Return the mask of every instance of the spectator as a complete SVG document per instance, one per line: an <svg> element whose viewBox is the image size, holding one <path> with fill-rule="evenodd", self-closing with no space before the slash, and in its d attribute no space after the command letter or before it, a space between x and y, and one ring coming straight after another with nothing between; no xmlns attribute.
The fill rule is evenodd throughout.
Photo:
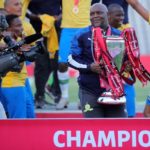
<svg viewBox="0 0 150 150"><path fill-rule="evenodd" d="M60 100L58 104L56 105L56 109L59 110L64 109L64 107L66 107L69 101L69 82L68 67L67 60L70 50L71 41L75 33L82 28L86 27L91 24L90 23L89 17L90 18L89 14L91 2L91 0L85 0L87 1L81 0L62 0L62 17L61 28L62 28L60 40L59 60L59 70L58 75L61 91L62 95Z"/></svg>
<svg viewBox="0 0 150 150"><path fill-rule="evenodd" d="M123 6L121 6L117 4L110 4L108 7L108 17L109 23L111 26L120 30L122 30L131 26L128 24L123 25L125 24L123 24L124 16L124 11L122 7ZM134 117L136 113L135 110L135 90L133 85L128 85L130 84L126 83L125 82L124 87L126 98L126 107L128 115L128 117ZM125 76L131 78L130 73L128 72L124 72Z"/></svg>
<svg viewBox="0 0 150 150"><path fill-rule="evenodd" d="M94 59L92 53L92 49L90 49L94 46L90 45L93 43L92 34L92 27L100 27L103 29L103 33L107 33L108 29L110 30L112 36L113 35L120 35L120 31L114 28L110 28L108 22L107 13L108 11L105 5L99 3L95 3L95 4L91 6L90 14L92 26L82 29L75 35L72 41L71 50L71 55L69 55L68 60L69 64L74 68L79 70L80 74L78 79L79 89L79 96L81 104L81 106L84 117L90 118L119 117L126 117L125 106L124 104L120 105L111 105L98 104L97 100L101 94L106 90L100 86L99 77L102 70L101 69L98 63L94 62Z"/></svg>

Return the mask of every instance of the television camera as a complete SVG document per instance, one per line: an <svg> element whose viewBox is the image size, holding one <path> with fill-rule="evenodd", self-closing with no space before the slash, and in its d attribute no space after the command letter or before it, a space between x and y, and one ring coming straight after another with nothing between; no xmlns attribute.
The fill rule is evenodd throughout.
<svg viewBox="0 0 150 150"><path fill-rule="evenodd" d="M28 36L22 40L16 43L17 42L14 42L10 36L7 36L3 38L4 42L9 46L1 51L0 52L0 74L1 76L5 76L7 72L11 71L18 72L21 70L21 66L19 64L24 61L31 61L29 62L35 61L35 60L39 54L43 54L45 50L45 48L43 42L44 41L37 41L34 47L33 45L28 51L20 50L23 45L32 43L41 38L43 36L40 34L34 34L30 36Z"/></svg>

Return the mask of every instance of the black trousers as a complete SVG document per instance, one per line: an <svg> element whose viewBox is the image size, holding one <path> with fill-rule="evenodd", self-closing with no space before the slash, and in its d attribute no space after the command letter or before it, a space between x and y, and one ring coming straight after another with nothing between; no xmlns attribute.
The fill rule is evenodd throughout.
<svg viewBox="0 0 150 150"><path fill-rule="evenodd" d="M39 55L35 62L35 68L34 73L35 79L36 95L35 93L36 97L40 96L44 96L45 90L45 85L48 79L51 72L52 72L51 67L50 61L48 53L46 53L42 55Z"/></svg>
<svg viewBox="0 0 150 150"><path fill-rule="evenodd" d="M35 64L35 68L34 72L35 80L36 91L35 96L37 98L40 96L44 96L45 92L45 86L49 77L51 72L55 72L52 74L54 75L54 79L53 88L54 88L59 91L60 91L58 79L57 73L58 65L58 54L56 53L55 59L50 60L48 52L44 53L46 54L41 55L36 59Z"/></svg>
<svg viewBox="0 0 150 150"><path fill-rule="evenodd" d="M45 86L51 72L53 71L54 79L54 81L52 85L52 90L59 95L61 94L61 91L59 85L58 77L57 73L58 67L58 52L56 52L54 60L49 58L49 53L47 52L44 53L46 54L41 55L36 59L35 64L34 77L35 75L35 84L36 88L35 99L42 95L43 98L45 91ZM33 26L36 32L39 33L40 33L42 25L42 22L40 20L36 21L34 20L30 20L30 22ZM58 25L57 23L56 28L58 36L59 38L60 28L59 23ZM47 39L45 38L44 37L44 42L46 48L47 43Z"/></svg>
<svg viewBox="0 0 150 150"><path fill-rule="evenodd" d="M126 118L127 116L126 109L125 111L125 107L124 103L123 105L105 105L97 103L97 100L99 96L94 95L88 91L84 89L83 90L80 86L79 91L79 97L80 99L82 112L85 118Z"/></svg>

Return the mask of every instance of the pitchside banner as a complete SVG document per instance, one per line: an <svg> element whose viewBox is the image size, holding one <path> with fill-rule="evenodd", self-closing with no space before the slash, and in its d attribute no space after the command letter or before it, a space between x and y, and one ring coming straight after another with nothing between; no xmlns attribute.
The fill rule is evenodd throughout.
<svg viewBox="0 0 150 150"><path fill-rule="evenodd" d="M107 150L130 150L135 149L137 150L150 149L150 119L51 119L49 120L4 120L0 121L0 150L85 150L83 149L90 150L94 149Z"/></svg>

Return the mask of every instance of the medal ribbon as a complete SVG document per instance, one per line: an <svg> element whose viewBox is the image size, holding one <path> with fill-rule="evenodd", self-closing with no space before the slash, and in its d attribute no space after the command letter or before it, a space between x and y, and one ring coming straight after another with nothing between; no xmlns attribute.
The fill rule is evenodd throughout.
<svg viewBox="0 0 150 150"><path fill-rule="evenodd" d="M74 0L74 7L78 7L79 3L80 0Z"/></svg>

